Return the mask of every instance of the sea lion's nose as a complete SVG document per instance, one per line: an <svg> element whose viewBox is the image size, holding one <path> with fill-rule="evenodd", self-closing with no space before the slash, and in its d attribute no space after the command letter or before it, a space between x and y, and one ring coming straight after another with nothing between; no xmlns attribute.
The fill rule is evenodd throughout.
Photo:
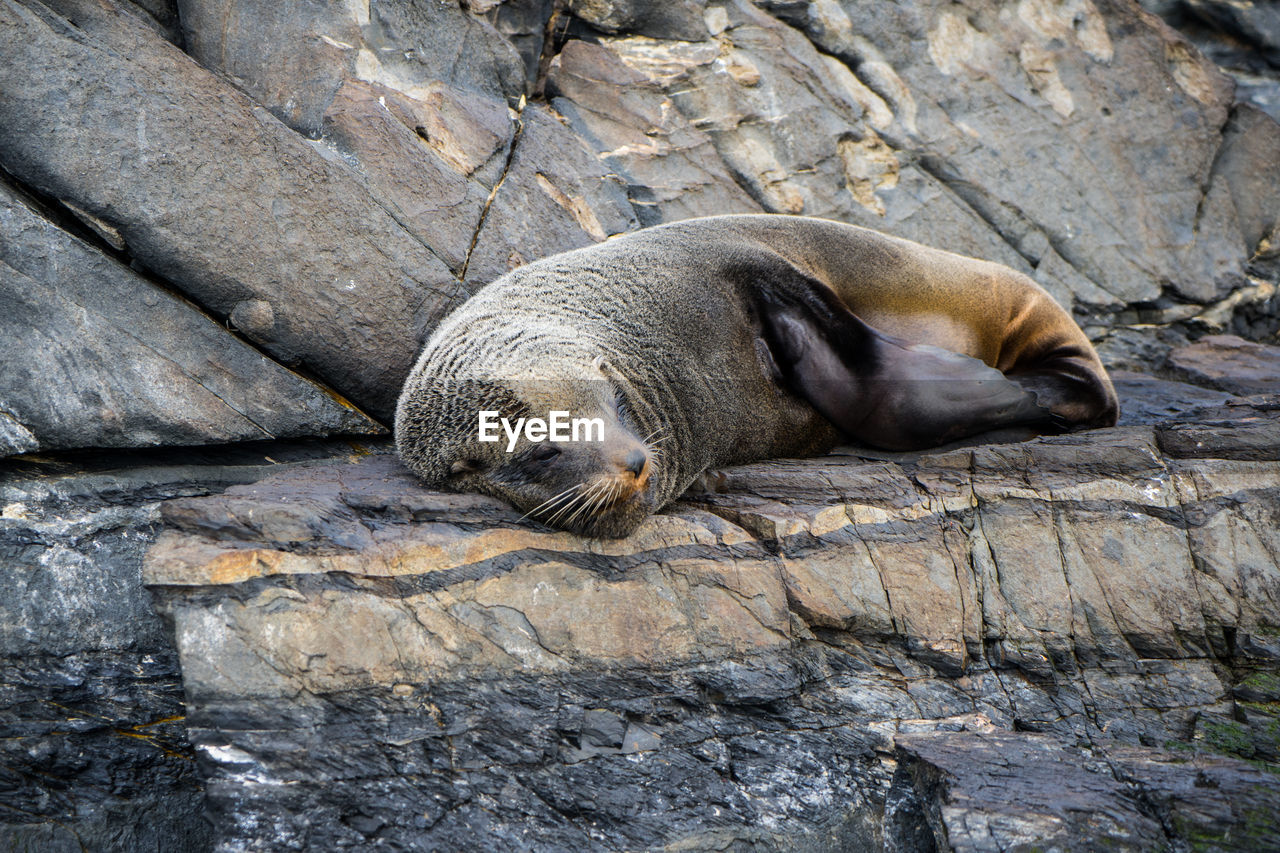
<svg viewBox="0 0 1280 853"><path fill-rule="evenodd" d="M624 469L639 478L643 472L648 460L648 456L643 449L637 448L630 451L625 458L623 464Z"/></svg>

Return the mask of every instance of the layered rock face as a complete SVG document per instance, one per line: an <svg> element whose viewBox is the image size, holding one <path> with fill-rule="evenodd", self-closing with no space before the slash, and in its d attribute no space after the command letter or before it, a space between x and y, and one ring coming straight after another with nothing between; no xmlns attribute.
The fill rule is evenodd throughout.
<svg viewBox="0 0 1280 853"><path fill-rule="evenodd" d="M1090 1L638 0L373 0L302 4L217 0L0 0L0 458L0 840L17 849L623 849L742 850L1267 849L1280 846L1279 437L1280 129L1274 15L1264 3ZM496 502L423 492L391 456L386 430L401 380L436 321L489 280L528 261L642 227L700 215L761 211L831 217L1007 264L1036 278L1076 315L1116 373L1126 418L1113 430L899 457L861 450L719 471L627 541L587 541L526 524Z"/></svg>
<svg viewBox="0 0 1280 853"><path fill-rule="evenodd" d="M1280 837L1280 785L1273 774L1237 761L1169 751L1236 739L1262 761L1276 761L1280 606L1280 426L1274 397L1162 426L1130 426L1083 435L875 461L853 456L766 463L707 473L704 484L624 541L592 541L517 524L518 512L488 498L424 493L392 457L298 468L215 497L170 501L160 510L168 526L148 555L143 575L174 625L188 700L188 732L204 766L225 849L385 844L432 849L930 849L985 850L1039 842L1065 849L1151 849L1208 838L1233 850ZM1212 797L1196 795L1199 777L1214 778Z"/></svg>
<svg viewBox="0 0 1280 853"><path fill-rule="evenodd" d="M891 8L859 2L471 3L372 2L301 7L195 0L139 6L71 0L6 0L0 37L9 58L0 81L0 163L7 174L4 277L9 313L6 358L17 366L0 389L4 452L83 446L196 443L351 432L371 428L323 388L385 422L414 354L438 318L483 283L523 262L646 225L704 214L762 211L834 217L1009 265L1035 276L1121 358L1146 353L1130 326L1237 332L1255 339L1275 333L1275 164L1280 161L1280 128L1254 106L1233 101L1233 82L1169 27L1127 2L909 3ZM59 355L35 337L65 339L59 321L87 311L96 330ZM300 412L270 412L274 396L314 397ZM124 341L122 322L157 328L152 340ZM304 372L303 380L254 361L258 356ZM118 307L114 315L85 301L86 291ZM140 365L131 373L110 369L119 360ZM100 399L78 390L106 384Z"/></svg>

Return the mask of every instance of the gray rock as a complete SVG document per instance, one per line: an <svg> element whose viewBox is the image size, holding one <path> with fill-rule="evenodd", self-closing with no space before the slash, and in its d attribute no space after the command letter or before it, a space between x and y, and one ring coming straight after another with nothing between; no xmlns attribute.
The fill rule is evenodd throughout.
<svg viewBox="0 0 1280 853"><path fill-rule="evenodd" d="M513 150L478 229L466 271L466 279L474 289L520 265L552 253L585 246L639 225L621 184L582 143L580 139L560 123L554 113L541 105L530 105L522 111L519 134L513 142Z"/></svg>
<svg viewBox="0 0 1280 853"><path fill-rule="evenodd" d="M525 65L519 53L483 18L467 13L456 3L427 3L400 0L396 2L371 4L366 40L386 68L401 79L435 80L501 98L514 108L525 91Z"/></svg>
<svg viewBox="0 0 1280 853"><path fill-rule="evenodd" d="M1231 82L1176 34L1128 4L1110 3L1076 7L988 2L959 12L944 3L901 4L870 14L861 2L805 4L784 1L767 3L849 67L892 111L879 131L899 161L917 160L990 223L1037 269L1049 260L1053 269L1065 261L1077 274L1107 294L1082 290L1064 279L1083 301L1101 304L1155 300L1167 286L1184 299L1206 303L1242 284L1243 265L1255 247L1243 245L1229 198L1211 177L1231 99Z"/></svg>
<svg viewBox="0 0 1280 853"><path fill-rule="evenodd" d="M17 420L13 414L6 412L0 411L0 457L33 451L39 448L39 442L32 433Z"/></svg>
<svg viewBox="0 0 1280 853"><path fill-rule="evenodd" d="M542 105L523 105L525 64L486 19L445 3L392 3L371 5L366 13L335 5L309 12L275 7L259 16L254 6L236 5L229 23L224 5L191 1L191 14L184 18L196 56L207 66L233 76L246 91L302 133L319 137L360 174L367 189L395 218L467 282L459 296L529 260L588 244L636 226L635 216L615 177ZM263 17L281 31L267 39L289 58L278 62L258 49ZM503 4L510 27L544 12L537 4ZM294 55L293 43L303 41L316 56Z"/></svg>
<svg viewBox="0 0 1280 853"><path fill-rule="evenodd" d="M570 0L569 9L576 16L597 29L615 34L620 32L659 39L694 41L704 38L708 33L703 13L707 6L707 0L677 0L673 2L658 0Z"/></svg>
<svg viewBox="0 0 1280 853"><path fill-rule="evenodd" d="M1223 145L1214 171L1230 189L1244 243L1251 250L1253 262L1274 265L1270 278L1280 282L1280 208L1280 195L1275 190L1275 174L1280 165L1280 123L1249 105L1241 104L1234 109L1224 133Z"/></svg>
<svg viewBox="0 0 1280 853"><path fill-rule="evenodd" d="M179 47L183 47L183 36L177 0L132 0L126 5L134 7L155 30L164 38Z"/></svg>
<svg viewBox="0 0 1280 853"><path fill-rule="evenodd" d="M733 180L707 132L699 129L680 113L658 83L622 62L616 53L602 46L574 39L552 61L547 83L553 106L628 185L628 194L642 224L647 226L698 216L762 211L762 207Z"/></svg>
<svg viewBox="0 0 1280 853"><path fill-rule="evenodd" d="M1157 424L1186 417L1190 413L1202 408L1221 405L1232 399L1233 395L1224 391L1213 390L1186 383L1161 379L1150 375L1121 370L1111 370L1110 374L1118 396L1123 402L1120 421L1121 425Z"/></svg>
<svg viewBox="0 0 1280 853"><path fill-rule="evenodd" d="M340 433L377 433L386 431L331 391L289 371L237 339L195 308L62 230L0 182L0 359L6 366L0 377L0 408L9 424L0 454L73 447L206 444ZM271 327L269 305L266 316L261 325Z"/></svg>
<svg viewBox="0 0 1280 853"><path fill-rule="evenodd" d="M179 0L188 51L206 68L219 72L293 128L313 138L321 135L325 113L344 80L357 79L385 83L395 79L404 89L441 83L515 104L524 90L524 64L514 48L486 20L469 14L452 2L313 3L233 2L229 0Z"/></svg>
<svg viewBox="0 0 1280 853"><path fill-rule="evenodd" d="M423 240L457 275L464 271L494 183L500 173L486 174L505 162L515 130L504 105L439 85L418 100L376 83L346 80L324 116L325 144L334 146L345 161L355 165L367 187L402 225Z"/></svg>
<svg viewBox="0 0 1280 853"><path fill-rule="evenodd" d="M1169 354L1166 367L1171 373L1190 383L1242 395L1280 393L1280 347L1250 342L1233 335L1205 336L1195 343L1174 350Z"/></svg>
<svg viewBox="0 0 1280 853"><path fill-rule="evenodd" d="M1073 765L1083 750L1114 757L1127 746L1177 743L1191 755L1216 751L1267 759L1273 720L1266 687L1280 671L1276 634L1280 602L1280 463L1272 400L1234 401L1234 420L1269 432L1270 455L1247 429L1226 430L1195 412L1164 423L873 460L855 455L767 462L710 472L698 487L625 540L585 540L518 521L518 513L487 497L426 492L390 457L296 468L218 496L169 501L160 509L167 528L148 553L144 577L174 627L189 699L189 734L202 759L223 850L256 845L268 826L273 845L412 845L453 849L910 849L944 825L952 849L991 849L991 838L1110 839L1143 850L1151 839L1241 831L1262 846L1277 839L1274 821L1252 816L1277 794L1271 775L1238 762L1138 751L1118 780L1103 761L1068 773L1035 757ZM907 762L943 766L951 753L902 755L912 736L933 732L995 733L987 741L962 742L968 774L929 788L903 776ZM1176 830L1171 822L1202 772L1225 792ZM1197 453L1158 437L1213 426L1220 437Z"/></svg>
<svg viewBox="0 0 1280 853"><path fill-rule="evenodd" d="M157 533L157 503L167 498L207 494L252 481L295 461L351 453L345 444L309 446L258 443L255 450L113 452L97 451L56 461L45 456L8 460L0 472L0 653L0 846L6 849L51 851L160 850L191 853L212 848L202 781L186 731L183 685L171 634L155 614L139 575L142 555Z"/></svg>
<svg viewBox="0 0 1280 853"><path fill-rule="evenodd" d="M337 3L248 3L225 0L178 0L186 51L203 66L220 73L289 126L309 136L319 137L323 113L356 63L357 47L362 43L360 27L348 5Z"/></svg>
<svg viewBox="0 0 1280 853"><path fill-rule="evenodd" d="M1161 17L1194 44L1198 50L1232 76L1236 84L1235 97L1238 103L1246 103L1280 121L1280 64L1277 59L1280 42L1279 14L1272 3L1237 3L1214 0L1139 0L1145 8Z"/></svg>
<svg viewBox="0 0 1280 853"><path fill-rule="evenodd" d="M701 42L660 41L631 35L600 39L619 61L663 94L687 124L707 134L724 166L702 167L713 175L724 167L754 204L750 209L835 218L994 260L1030 272L1030 267L973 209L913 161L901 161L881 136L879 123L889 112L883 101L837 62L823 55L800 33L748 3L736 2L708 8L713 37ZM662 122L661 103L648 107L643 133L661 141L664 134L681 131L680 123ZM671 163L672 178L657 174L647 180L662 190L688 182L681 157L663 157L662 164ZM628 101L619 100L613 108L600 104L607 121L629 124ZM610 134L599 137L611 145ZM730 199L742 205L736 192Z"/></svg>
<svg viewBox="0 0 1280 853"><path fill-rule="evenodd" d="M912 803L932 831L933 848L908 846L908 838L886 838L887 849L933 849L965 853L994 850L1108 850L1203 849L1248 851L1266 849L1280 840L1280 787L1273 776L1244 762L1121 746L1076 746L1051 736L988 732L899 735L899 770L894 780L896 801Z"/></svg>
<svg viewBox="0 0 1280 853"><path fill-rule="evenodd" d="M545 38L549 27L564 29L564 8L554 0L469 0L468 5L472 13L484 16L519 53L525 64L526 78L526 91L536 96L543 57Z"/></svg>
<svg viewBox="0 0 1280 853"><path fill-rule="evenodd" d="M1183 0L1184 7L1207 24L1237 38L1255 48L1264 59L1275 68L1280 69L1280 10L1274 4L1263 2L1235 3L1220 0Z"/></svg>
<svg viewBox="0 0 1280 853"><path fill-rule="evenodd" d="M135 261L168 281L219 317L229 315L246 299L268 302L275 320L270 336L255 340L280 361L301 363L374 416L387 417L423 334L449 305L459 284L445 265L374 200L344 166L332 164L263 110L198 66L131 16L112 13L110 6L67 0L59 5L75 18L75 27L33 0L30 8L5 0L0 37L7 60L0 69L0 162L14 176L118 229Z"/></svg>

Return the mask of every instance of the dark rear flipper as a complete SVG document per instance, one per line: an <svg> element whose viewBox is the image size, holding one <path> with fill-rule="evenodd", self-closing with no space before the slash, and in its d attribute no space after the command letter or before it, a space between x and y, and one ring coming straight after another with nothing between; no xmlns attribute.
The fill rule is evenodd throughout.
<svg viewBox="0 0 1280 853"><path fill-rule="evenodd" d="M935 446L994 429L1024 425L1045 432L1057 432L1063 425L1061 419L1037 403L1036 395L977 359L928 345L915 345L880 333L841 306L842 315L822 317L802 306L779 307L763 316L773 357L794 389L851 439L889 450L912 450Z"/></svg>

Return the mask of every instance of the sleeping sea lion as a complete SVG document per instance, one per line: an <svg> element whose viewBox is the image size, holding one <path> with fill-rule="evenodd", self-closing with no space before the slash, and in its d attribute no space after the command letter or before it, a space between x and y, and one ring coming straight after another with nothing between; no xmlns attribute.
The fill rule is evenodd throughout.
<svg viewBox="0 0 1280 853"><path fill-rule="evenodd" d="M1119 410L1112 385L1090 342L1071 318L1036 282L1013 270L842 223L810 218L761 214L711 217L663 225L528 264L488 284L441 322L426 343L399 399L395 429L400 456L429 486L493 494L545 523L591 536L621 537L678 495L706 468L766 458L820 454L844 438L891 450L921 449L998 428L1023 426L1039 432L1114 424Z"/></svg>

